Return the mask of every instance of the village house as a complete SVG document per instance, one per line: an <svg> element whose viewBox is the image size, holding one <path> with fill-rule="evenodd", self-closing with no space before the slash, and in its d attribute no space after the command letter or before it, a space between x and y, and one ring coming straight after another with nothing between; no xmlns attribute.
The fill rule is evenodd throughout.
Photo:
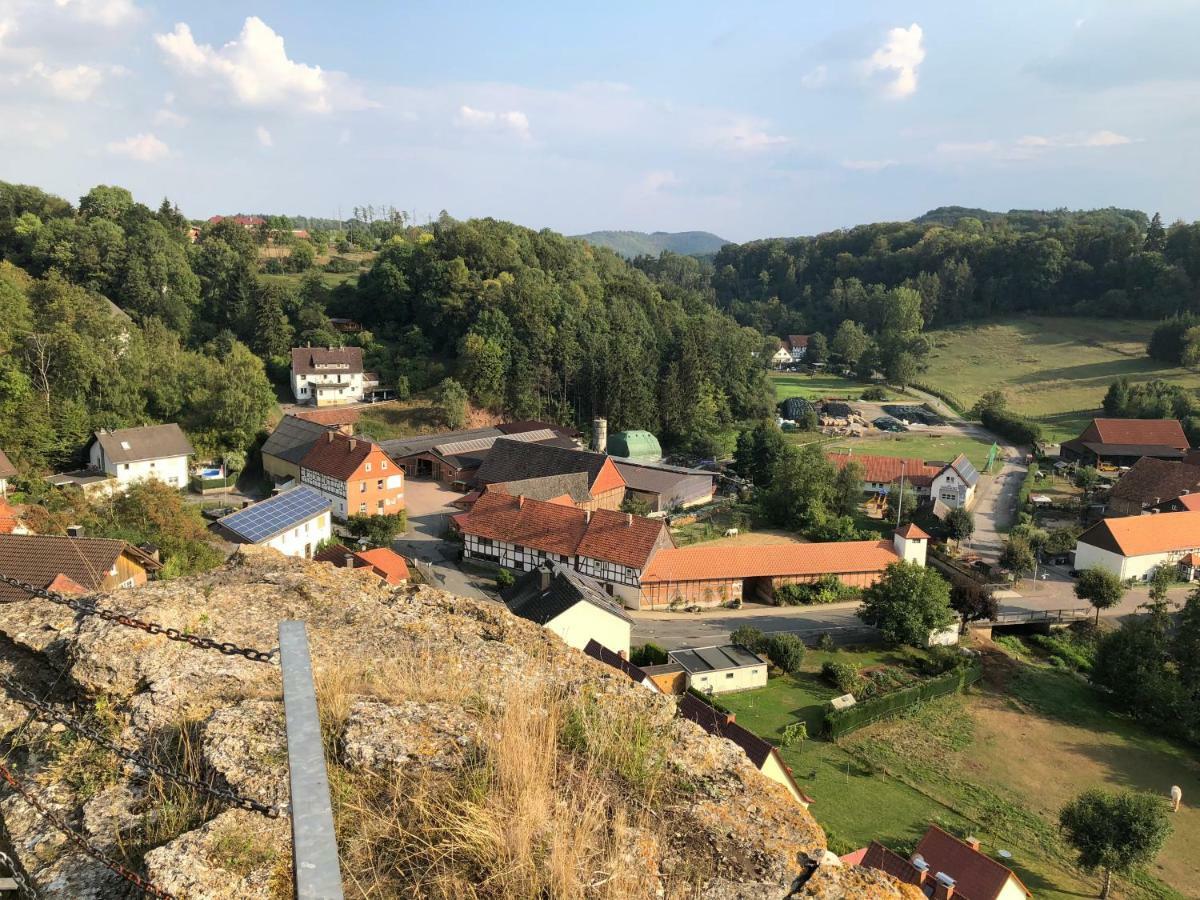
<svg viewBox="0 0 1200 900"><path fill-rule="evenodd" d="M520 494L540 500L565 500L582 509L619 509L625 497L625 483L613 461L605 455L572 447L562 447L551 444L525 442L504 437L496 440L475 475L474 486L480 488L499 487L509 494Z"/></svg>
<svg viewBox="0 0 1200 900"><path fill-rule="evenodd" d="M0 449L0 498L7 496L8 484L9 479L15 477L18 473L16 469L2 449Z"/></svg>
<svg viewBox="0 0 1200 900"><path fill-rule="evenodd" d="M263 217L254 215L250 216L242 215L228 216L214 215L207 220L209 224L217 224L225 220L229 220L247 230L251 230L265 225L266 221Z"/></svg>
<svg viewBox="0 0 1200 900"><path fill-rule="evenodd" d="M951 508L968 508L973 502L980 475L974 466L963 454L960 454L933 477L930 487L930 496Z"/></svg>
<svg viewBox="0 0 1200 900"><path fill-rule="evenodd" d="M634 682L656 693L661 693L659 687L647 674L643 668L633 664L624 656L604 646L594 639L588 642L583 649L584 653L594 659L622 672Z"/></svg>
<svg viewBox="0 0 1200 900"><path fill-rule="evenodd" d="M944 467L928 464L919 458L888 457L845 452L826 453L826 458L840 471L851 463L856 463L863 468L863 491L868 494L885 495L898 488L903 481L905 491L921 499L928 499L934 479L942 472Z"/></svg>
<svg viewBox="0 0 1200 900"><path fill-rule="evenodd" d="M1077 540L1074 565L1076 569L1102 568L1123 579L1149 580L1158 568L1183 566L1190 570L1196 568L1188 558L1200 555L1200 512L1183 511L1103 519L1082 533ZM1189 580L1196 576L1191 570L1180 573Z"/></svg>
<svg viewBox="0 0 1200 900"><path fill-rule="evenodd" d="M767 682L769 664L763 658L741 646L731 644L727 645L675 650L668 652L669 661L683 668L686 675L686 688L703 693L713 694L744 690L765 686Z"/></svg>
<svg viewBox="0 0 1200 900"><path fill-rule="evenodd" d="M632 621L620 604L613 600L599 583L561 563L541 566L524 574L511 586L501 592L501 596L511 613L542 626L556 634L568 645L583 650L592 642L597 642L608 650L627 659L629 655Z"/></svg>
<svg viewBox="0 0 1200 900"><path fill-rule="evenodd" d="M709 547L702 544L657 551L642 575L640 604L643 609L662 609L692 606L713 607L740 601L774 602L774 593L782 584L812 583L830 574L849 587L864 588L876 583L888 565L903 560L925 565L929 536L915 525L905 525L889 540Z"/></svg>
<svg viewBox="0 0 1200 900"><path fill-rule="evenodd" d="M323 348L304 347L291 349L291 383L293 395L298 403L310 403L318 407L362 402L367 394L379 387L378 376L364 371L362 349L357 347Z"/></svg>
<svg viewBox="0 0 1200 900"><path fill-rule="evenodd" d="M713 736L729 740L740 748L755 767L767 778L783 786L796 802L807 808L813 801L798 786L789 767L784 763L777 749L769 742L759 737L737 723L732 713L723 713L694 696L685 695L679 700L678 709L680 716L696 724Z"/></svg>
<svg viewBox="0 0 1200 900"><path fill-rule="evenodd" d="M375 443L365 438L348 436L339 432L326 431L324 437L316 442L300 462L300 483L321 492L331 503L334 517L342 521L354 516L395 515L405 510L403 470Z"/></svg>
<svg viewBox="0 0 1200 900"><path fill-rule="evenodd" d="M10 504L4 496L0 494L0 534L32 534L31 530L23 523L20 512Z"/></svg>
<svg viewBox="0 0 1200 900"><path fill-rule="evenodd" d="M135 482L153 479L181 490L187 489L189 474L188 459L196 452L178 424L166 424L96 432L87 449L90 470L101 472L116 479L117 487L123 489Z"/></svg>
<svg viewBox="0 0 1200 900"><path fill-rule="evenodd" d="M790 355L790 360L793 364L803 361L807 353L810 335L788 335L783 342Z"/></svg>
<svg viewBox="0 0 1200 900"><path fill-rule="evenodd" d="M1164 508L1171 501L1200 490L1200 466L1178 461L1170 461L1149 457L1143 457L1121 476L1108 495L1104 515L1112 517L1139 515L1152 508Z"/></svg>
<svg viewBox="0 0 1200 900"><path fill-rule="evenodd" d="M407 584L410 577L407 561L401 556L389 548L379 548L360 550L353 550L334 542L313 555L314 561L328 563L338 567L351 568L366 568L390 585L396 586Z"/></svg>
<svg viewBox="0 0 1200 900"><path fill-rule="evenodd" d="M789 348L784 341L780 341L770 359L771 366L776 369L780 369L786 366L792 362L792 355Z"/></svg>
<svg viewBox="0 0 1200 900"><path fill-rule="evenodd" d="M648 463L631 460L619 460L614 463L617 471L625 483L625 497L643 501L649 506L651 515L665 515L674 510L706 505L712 502L716 492L716 474L705 470L672 466L659 463Z"/></svg>
<svg viewBox="0 0 1200 900"><path fill-rule="evenodd" d="M84 537L76 529L74 534L68 536L21 534L0 534L0 572L38 588L74 596L139 586L145 584L150 576L161 569L161 565L154 557L123 540ZM0 603L28 599L25 591L0 583Z"/></svg>
<svg viewBox="0 0 1200 900"><path fill-rule="evenodd" d="M286 556L312 558L317 547L331 537L330 501L318 491L305 487L298 487L283 492L220 518L213 526L213 531L231 542L271 548Z"/></svg>
<svg viewBox="0 0 1200 900"><path fill-rule="evenodd" d="M673 546L665 522L608 510L587 510L488 490L482 494L469 511L451 517L464 539L463 559L492 564L515 571L528 571L547 564L562 563L599 582L607 594L620 597L627 606L637 607L643 571L661 549Z"/></svg>
<svg viewBox="0 0 1200 900"><path fill-rule="evenodd" d="M1106 465L1118 467L1131 466L1144 456L1167 460L1182 460L1187 453L1189 444L1178 419L1125 419L1095 418L1077 438L1064 442L1061 446L1061 457L1064 461L1095 466Z"/></svg>
<svg viewBox="0 0 1200 900"><path fill-rule="evenodd" d="M979 840L970 836L962 841L935 825L931 825L908 860L875 841L867 847L841 857L842 863L876 869L890 875L900 881L915 886L934 900L950 900L955 897L964 900L1026 900L1033 895L1013 871L983 852Z"/></svg>
<svg viewBox="0 0 1200 900"><path fill-rule="evenodd" d="M431 478L459 490L466 491L496 442L502 438L530 444L549 444L557 447L572 448L577 446L567 430L548 423L528 422L384 441L382 445L386 453L400 465L408 476Z"/></svg>
<svg viewBox="0 0 1200 900"><path fill-rule="evenodd" d="M300 477L300 464L316 442L321 439L330 429L323 425L291 415L285 415L276 426L263 444L260 452L264 474L277 485L293 480L298 482Z"/></svg>

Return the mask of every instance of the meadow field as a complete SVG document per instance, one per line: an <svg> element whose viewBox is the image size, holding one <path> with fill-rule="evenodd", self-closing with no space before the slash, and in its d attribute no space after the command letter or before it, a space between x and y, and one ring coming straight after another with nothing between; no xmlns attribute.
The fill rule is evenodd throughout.
<svg viewBox="0 0 1200 900"><path fill-rule="evenodd" d="M863 391L872 386L854 380L831 374L823 374L811 375L803 373L772 373L771 378L775 387L776 399L780 401L792 397L802 397L806 399L821 399L860 400ZM910 399L904 394L891 387L884 387L888 401L904 398Z"/></svg>
<svg viewBox="0 0 1200 900"><path fill-rule="evenodd" d="M1001 389L1008 395L1010 408L1041 422L1048 438L1056 441L1076 436L1095 414L1109 385L1122 375L1137 383L1161 378L1194 390L1200 387L1200 373L1163 365L1147 357L1144 349L1155 322L1106 319L1031 317L956 327L929 333L935 344L926 369L920 376L921 382L942 391L968 409L986 390Z"/></svg>
<svg viewBox="0 0 1200 900"><path fill-rule="evenodd" d="M1185 797L1200 791L1200 773L1190 751L1110 712L1083 679L1030 658L1021 662L994 656L985 679L963 694L928 702L895 719L871 725L834 742L819 738L825 702L836 693L819 675L821 663L832 658L859 666L902 663L901 653L882 649L809 651L801 674L772 678L766 688L719 697L743 726L777 743L785 726L798 719L806 721L811 739L780 751L801 786L815 801L810 810L828 834L831 849L843 854L875 839L907 855L930 823L980 838L986 852L1010 851L1010 864L1036 897L1054 900L1096 896L1099 880L1078 870L1057 832L1056 817L1060 805L1087 787L1136 788L1165 795L1172 783L1182 785ZM1151 870L1114 885L1113 897L1170 900L1200 896L1200 810L1185 808L1173 818L1174 833Z"/></svg>

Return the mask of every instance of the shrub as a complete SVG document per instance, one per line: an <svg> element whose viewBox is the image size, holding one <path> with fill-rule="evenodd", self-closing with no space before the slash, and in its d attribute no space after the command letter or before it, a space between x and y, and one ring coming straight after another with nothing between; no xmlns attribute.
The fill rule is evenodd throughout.
<svg viewBox="0 0 1200 900"><path fill-rule="evenodd" d="M967 658L956 647L938 646L929 649L928 654L917 658L917 668L923 675L936 676L967 666Z"/></svg>
<svg viewBox="0 0 1200 900"><path fill-rule="evenodd" d="M794 674L800 671L803 664L806 649L802 641L793 634L778 634L770 637L765 648L768 656L777 667L789 674Z"/></svg>
<svg viewBox="0 0 1200 900"><path fill-rule="evenodd" d="M887 400L887 392L883 387L877 386L873 386L864 390L861 395L862 401L875 402L881 402Z"/></svg>
<svg viewBox="0 0 1200 900"><path fill-rule="evenodd" d="M776 601L781 605L797 605L834 603L854 597L858 594L857 590L846 585L835 575L825 575L814 582L782 585L775 590Z"/></svg>
<svg viewBox="0 0 1200 900"><path fill-rule="evenodd" d="M829 683L843 693L855 693L863 687L864 679L860 676L856 667L847 662L827 661L822 665L822 676Z"/></svg>
<svg viewBox="0 0 1200 900"><path fill-rule="evenodd" d="M786 726L782 732L781 745L786 748L798 743L808 739L807 723L803 721L797 721Z"/></svg>
<svg viewBox="0 0 1200 900"><path fill-rule="evenodd" d="M762 652L766 647L767 639L762 631L751 626L742 625L735 629L730 636L730 643L744 647L754 653Z"/></svg>
<svg viewBox="0 0 1200 900"><path fill-rule="evenodd" d="M817 641L816 645L817 649L826 652L836 652L838 648L831 633L827 632L821 634Z"/></svg>
<svg viewBox="0 0 1200 900"><path fill-rule="evenodd" d="M643 666L662 665L668 662L667 651L660 646L648 641L646 644L632 648L630 660L634 665Z"/></svg>
<svg viewBox="0 0 1200 900"><path fill-rule="evenodd" d="M985 409L982 413L980 419L985 428L1018 444L1035 444L1041 440L1041 428L1038 423L1005 410L991 409Z"/></svg>
<svg viewBox="0 0 1200 900"><path fill-rule="evenodd" d="M495 578L496 584L499 589L505 589L514 585L516 580L514 574L506 569L502 568L497 571Z"/></svg>
<svg viewBox="0 0 1200 900"><path fill-rule="evenodd" d="M340 274L349 274L359 271L359 264L353 260L338 256L334 256L324 264L323 268L325 272Z"/></svg>

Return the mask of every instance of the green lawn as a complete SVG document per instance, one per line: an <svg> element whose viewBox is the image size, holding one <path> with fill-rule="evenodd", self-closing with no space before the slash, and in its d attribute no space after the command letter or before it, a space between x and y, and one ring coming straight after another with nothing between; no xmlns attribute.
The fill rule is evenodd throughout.
<svg viewBox="0 0 1200 900"><path fill-rule="evenodd" d="M984 392L995 387L1005 391L1013 410L1041 421L1049 439L1060 440L1076 436L1097 410L1110 382L1123 375L1138 383L1160 378L1191 388L1200 388L1200 373L1165 366L1146 357L1144 349L1154 322L1103 319L1031 317L953 328L930 333L936 345L920 380L942 390L968 408Z"/></svg>
<svg viewBox="0 0 1200 900"><path fill-rule="evenodd" d="M842 853L875 839L903 853L909 851L931 821L959 834L974 833L991 853L1003 848L1014 854L1010 864L1037 897L1058 900L1096 895L1097 880L1076 870L1053 825L1060 804L1088 786L1135 787L1164 794L1171 784L1181 784L1185 796L1200 795L1200 776L1192 753L1108 711L1097 694L1077 677L1040 665L1020 666L1004 692L981 683L966 693L929 702L898 718L863 728L836 744L817 738L781 751L802 789L816 800L810 809L829 836L831 849ZM834 692L818 677L821 664L830 657L860 665L901 661L897 655L880 650L865 652L809 653L799 676L773 678L765 688L719 698L746 728L777 742L785 726L798 718L808 722L810 734L819 734L823 705ZM1174 821L1175 832L1154 867L1131 883L1118 883L1114 897L1170 900L1200 895L1200 811L1185 807Z"/></svg>
<svg viewBox="0 0 1200 900"><path fill-rule="evenodd" d="M863 391L871 386L860 382L830 374L811 375L798 373L772 373L771 378L774 383L777 402L791 397L816 398L829 398L859 400ZM889 401L904 396L892 388L885 388Z"/></svg>
<svg viewBox="0 0 1200 900"><path fill-rule="evenodd" d="M836 438L829 449L853 449L855 453L892 457L901 456L931 460L950 461L962 452L981 471L992 445L990 441L979 440L966 435L952 434L946 435L899 433L875 435L858 439L850 438Z"/></svg>

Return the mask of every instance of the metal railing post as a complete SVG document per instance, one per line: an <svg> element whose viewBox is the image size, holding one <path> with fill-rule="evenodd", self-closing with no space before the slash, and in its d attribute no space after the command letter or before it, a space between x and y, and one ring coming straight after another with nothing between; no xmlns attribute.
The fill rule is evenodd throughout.
<svg viewBox="0 0 1200 900"><path fill-rule="evenodd" d="M297 900L343 900L343 890L332 813L329 787L308 642L304 623L300 621L282 621L278 627L288 750L293 846L295 893Z"/></svg>

